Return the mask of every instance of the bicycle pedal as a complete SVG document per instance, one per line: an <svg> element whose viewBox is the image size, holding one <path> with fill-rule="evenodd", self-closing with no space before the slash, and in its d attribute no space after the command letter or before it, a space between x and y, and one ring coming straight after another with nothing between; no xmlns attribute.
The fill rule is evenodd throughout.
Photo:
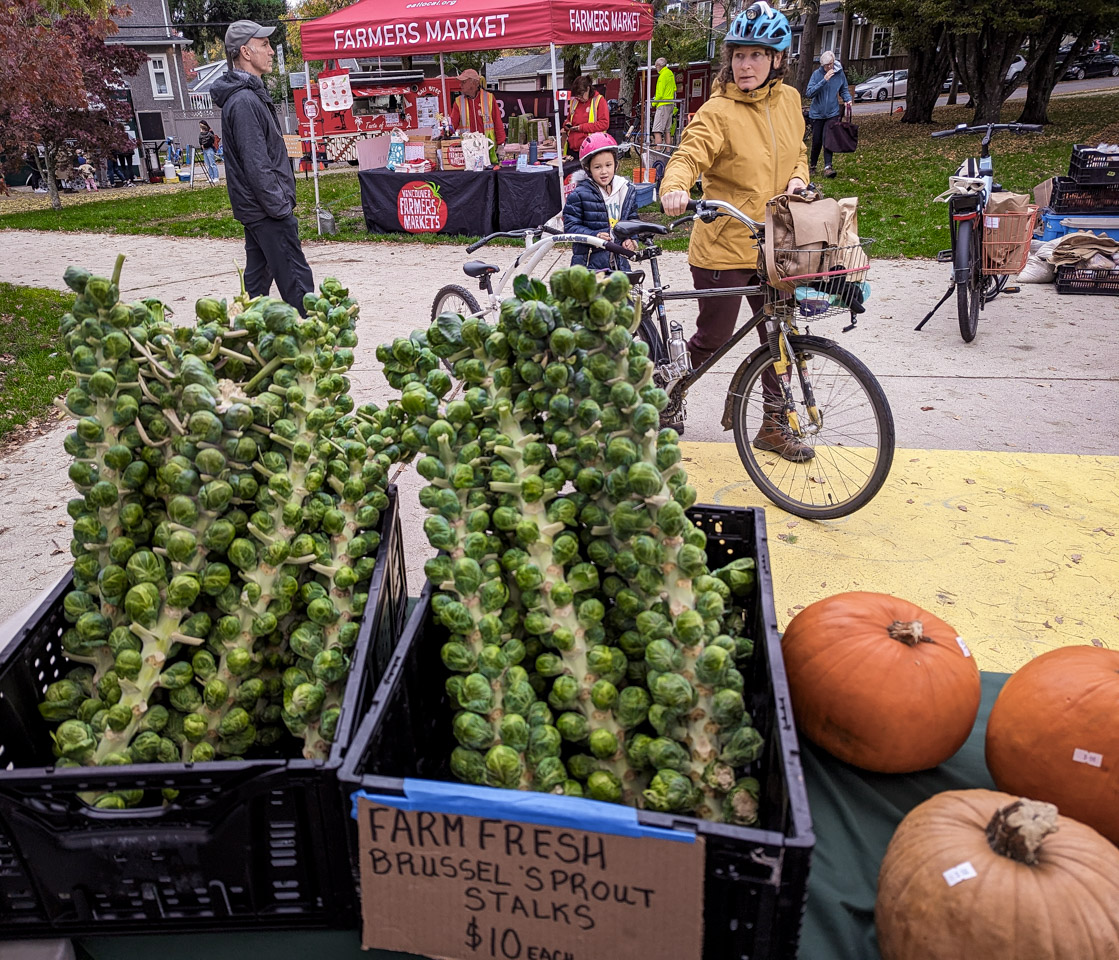
<svg viewBox="0 0 1119 960"><path fill-rule="evenodd" d="M936 256L936 261L940 263L949 263L953 262L953 251L950 249L939 251Z"/></svg>
<svg viewBox="0 0 1119 960"><path fill-rule="evenodd" d="M1003 288L1002 293L1010 294L1019 293L1021 292L1021 287L1017 285L1013 286L1007 286Z"/></svg>

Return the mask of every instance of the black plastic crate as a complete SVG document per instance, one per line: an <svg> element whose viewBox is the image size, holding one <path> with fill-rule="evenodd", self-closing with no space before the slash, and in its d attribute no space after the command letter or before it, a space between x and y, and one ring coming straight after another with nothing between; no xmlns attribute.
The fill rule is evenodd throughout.
<svg viewBox="0 0 1119 960"><path fill-rule="evenodd" d="M704 960L786 960L795 956L806 901L809 866L814 839L791 704L778 634L763 510L698 505L688 515L708 534L707 554L713 568L742 556L753 556L758 562L757 594L747 616L756 642L754 658L744 667L748 708L768 747L749 772L761 781L760 826L749 828L639 810L641 824L698 833L706 839ZM340 780L347 808L352 791L402 796L404 777L451 781L447 760L455 744L451 730L451 713L442 681L445 671L438 653L448 634L430 615L431 586L427 585L408 621L400 645L343 764ZM351 841L356 863L356 827L351 820Z"/></svg>
<svg viewBox="0 0 1119 960"><path fill-rule="evenodd" d="M1071 265L1059 265L1056 274L1056 289L1058 294L1114 296L1119 296L1119 269L1104 269L1082 268Z"/></svg>
<svg viewBox="0 0 1119 960"><path fill-rule="evenodd" d="M1049 203L1049 209L1054 213L1064 214L1081 213L1119 213L1119 179L1104 183L1080 183L1070 177L1055 177Z"/></svg>
<svg viewBox="0 0 1119 960"><path fill-rule="evenodd" d="M1070 158L1069 177L1082 184L1094 184L1119 182L1119 153L1104 153L1087 144L1075 144Z"/></svg>
<svg viewBox="0 0 1119 960"><path fill-rule="evenodd" d="M333 745L327 760L305 761L294 738L276 758L189 764L151 764L112 767L52 768L49 731L54 725L42 720L37 707L47 686L75 665L62 655L60 637L67 625L61 604L72 580L67 574L0 656L0 820L0 938L79 936L101 934L199 932L288 928L344 928L356 925L357 893L351 880L345 811L339 809L337 775L357 724L366 711L399 640L408 602L397 492L393 486L381 525L382 540ZM168 805L97 811L80 801L80 791L179 789L179 797Z"/></svg>

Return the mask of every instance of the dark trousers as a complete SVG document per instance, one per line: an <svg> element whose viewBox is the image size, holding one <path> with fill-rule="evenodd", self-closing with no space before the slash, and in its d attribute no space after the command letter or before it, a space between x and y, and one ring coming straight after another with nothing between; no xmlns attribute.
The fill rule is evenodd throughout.
<svg viewBox="0 0 1119 960"><path fill-rule="evenodd" d="M822 148L825 166L832 166L833 153L824 146L824 132L827 125L833 118L813 118L811 122L812 126L812 140L810 156L810 168L815 168Z"/></svg>
<svg viewBox="0 0 1119 960"><path fill-rule="evenodd" d="M313 274L302 251L298 233L298 224L294 214L282 219L269 218L244 225L246 254L245 284L248 295L254 297L268 294L274 279L283 300L305 315L302 303L304 293L314 290Z"/></svg>
<svg viewBox="0 0 1119 960"><path fill-rule="evenodd" d="M715 353L734 334L743 296L723 296L698 299L697 332L687 344L693 368L698 367ZM690 266L695 289L721 289L753 285L761 282L754 270L712 270ZM774 401L780 396L776 376L770 367L762 374L763 397ZM763 307L765 300L764 293L746 297L752 315ZM766 327L763 322L756 328L762 345L767 343Z"/></svg>

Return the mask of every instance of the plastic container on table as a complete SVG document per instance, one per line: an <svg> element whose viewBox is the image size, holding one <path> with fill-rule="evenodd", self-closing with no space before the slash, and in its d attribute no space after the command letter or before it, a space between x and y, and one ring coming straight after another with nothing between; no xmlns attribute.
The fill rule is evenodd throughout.
<svg viewBox="0 0 1119 960"><path fill-rule="evenodd" d="M63 657L60 638L65 628L62 599L71 587L67 573L0 655L0 766L0 851L0 939L97 935L224 932L233 930L342 928L355 926L357 898L350 872L346 817L339 804L337 775L357 723L369 707L377 683L397 645L408 603L397 491L391 486L381 525L382 538L334 742L326 760L303 760L298 739L288 736L274 758L104 767L54 768L50 749L52 724L40 718L38 706L48 685L77 665ZM153 802L125 810L93 810L78 793L144 788ZM164 787L180 791L178 799L164 806L159 794Z"/></svg>
<svg viewBox="0 0 1119 960"><path fill-rule="evenodd" d="M743 827L645 811L637 811L638 824L696 833L706 840L703 960L749 957L753 960L787 960L795 956L806 899L808 871L814 837L773 603L772 584L763 509L698 505L688 515L706 532L709 566L716 567L746 555L757 560L757 589L747 617L748 630L755 641L754 657L741 668L746 680L747 708L767 742L765 751L749 772L762 783L759 826ZM455 744L451 729L452 711L445 694L440 649L448 634L431 616L429 584L411 614L397 650L343 764L340 780L347 806L351 792L362 790L372 794L404 796L404 778L451 781L448 760ZM358 875L356 825L351 820L351 848L355 855L354 872ZM494 789L495 796L522 794Z"/></svg>

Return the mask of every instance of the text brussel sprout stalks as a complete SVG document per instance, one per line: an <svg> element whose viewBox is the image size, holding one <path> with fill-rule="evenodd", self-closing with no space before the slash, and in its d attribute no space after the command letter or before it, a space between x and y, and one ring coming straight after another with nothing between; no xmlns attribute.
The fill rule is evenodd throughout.
<svg viewBox="0 0 1119 960"><path fill-rule="evenodd" d="M557 289L581 293L565 299L565 315L578 320L586 332L579 387L583 397L575 415L582 428L569 451L581 465L575 483L590 499L591 536L600 540L587 548L629 587L616 597L619 626L624 626L631 655L643 649L650 700L648 719L660 738L686 745L687 750L648 749L643 758L656 773L644 795L645 806L662 811L693 811L710 820L724 816L724 795L734 787L734 768L757 758L762 741L750 724L742 696L742 677L735 667L734 643L723 633L724 603L716 580L706 574L705 538L684 515L696 498L679 464L681 458L675 431L659 429L659 413L668 398L652 384L652 368L645 345L633 339L634 310L626 298L628 285L618 273L596 288L581 267L553 277Z"/></svg>

